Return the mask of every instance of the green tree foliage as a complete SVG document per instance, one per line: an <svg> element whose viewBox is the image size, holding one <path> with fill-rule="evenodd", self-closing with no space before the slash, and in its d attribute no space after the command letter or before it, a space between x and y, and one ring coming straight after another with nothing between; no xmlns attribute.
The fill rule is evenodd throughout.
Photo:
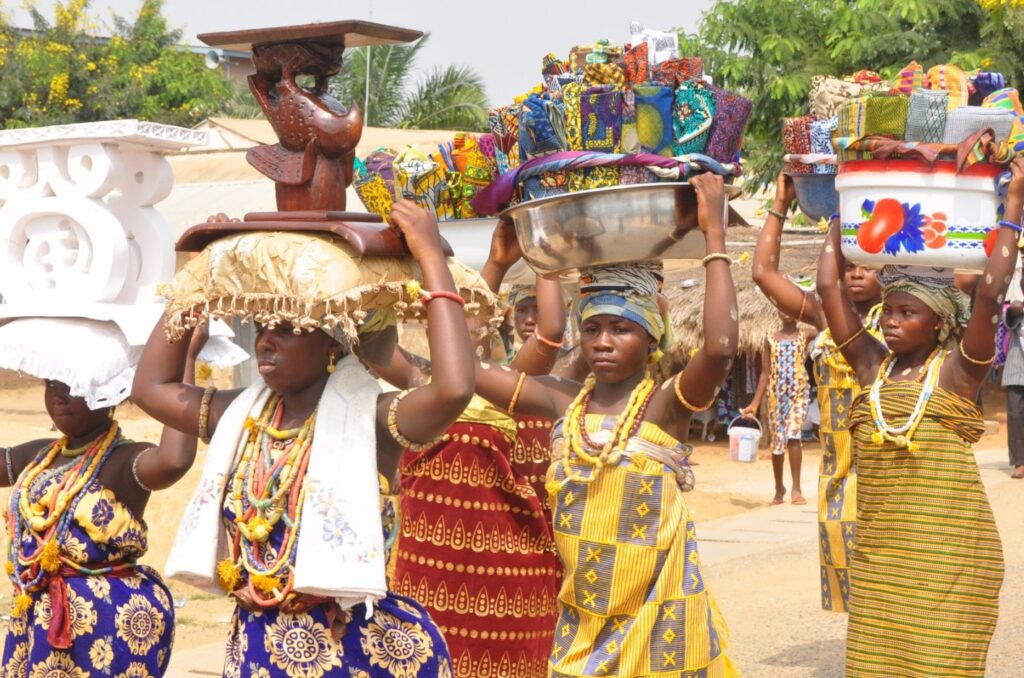
<svg viewBox="0 0 1024 678"><path fill-rule="evenodd" d="M346 104L356 102L363 111L365 124L378 127L485 131L487 127L487 113L489 106L482 79L471 67L459 66L437 67L414 85L412 79L418 54L430 36L426 35L415 43L408 45L385 45L353 49L345 53L345 65L340 75L331 83L331 92Z"/></svg>
<svg viewBox="0 0 1024 678"><path fill-rule="evenodd" d="M741 91L755 102L744 145L745 162L753 187L769 184L782 166L782 150L780 127L782 117L806 114L812 76L819 75L843 76L867 68L890 78L913 59L927 67L950 62L969 70L981 67L1003 71L1014 84L1024 76L1024 63L1018 56L1024 48L1024 11L1016 0L908 0L720 0L703 15L697 34L679 34L683 53L704 57L706 72L713 74L717 83Z"/></svg>
<svg viewBox="0 0 1024 678"><path fill-rule="evenodd" d="M124 118L134 118L189 126L219 110L232 94L232 86L220 72L206 69L201 56L178 48L181 32L170 28L161 13L164 0L143 0L136 18L115 17L109 37L102 37L88 15L88 0L69 0L57 4L52 24L35 9L31 9L35 29L26 35L6 23L0 25L0 117L5 127L23 127Z"/></svg>

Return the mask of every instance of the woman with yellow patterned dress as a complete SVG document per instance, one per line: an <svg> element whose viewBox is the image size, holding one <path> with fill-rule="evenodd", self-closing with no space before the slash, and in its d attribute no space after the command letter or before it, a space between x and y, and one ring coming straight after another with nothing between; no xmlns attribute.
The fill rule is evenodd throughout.
<svg viewBox="0 0 1024 678"><path fill-rule="evenodd" d="M795 200L795 190L792 178L780 173L777 181L775 198L759 238L754 257L753 279L768 299L783 313L815 327L819 331L811 350L820 416L820 438L823 451L818 484L818 513L821 604L824 610L842 612L847 610L850 584L848 571L849 555L856 537L856 508L857 478L850 437L850 413L853 401L860 389L852 369L840 353L829 329L818 296L802 288L779 271L782 229L788 211ZM843 284L862 320L874 336L881 337L877 327L881 289L874 270L847 262L843 274Z"/></svg>
<svg viewBox="0 0 1024 678"><path fill-rule="evenodd" d="M953 270L908 266L886 266L879 275L884 287L880 324L885 344L870 336L838 282L844 264L838 220L834 220L819 261L818 288L830 328L862 389L851 410L851 432L859 470L857 536L850 562L851 587L846 662L846 676L984 676L989 645L996 623L1004 567L1001 542L971 447L985 429L975 399L994 359L995 337L1002 303L1015 266L1024 195L1024 158L1011 163L1012 179L992 251L975 292L972 312L966 296L953 285Z"/></svg>
<svg viewBox="0 0 1024 678"><path fill-rule="evenodd" d="M533 377L483 362L477 369L477 392L499 407L536 416L563 417L553 431L554 462L549 473L556 549L564 569L549 675L557 677L605 675L678 677L696 675L716 678L738 674L725 652L727 630L704 582L693 523L684 496L694 483L687 457L692 449L684 443L692 414L712 401L730 368L737 345L738 326L735 290L729 270L723 219L724 188L720 176L702 175L689 179L697 194L699 223L707 244L704 319L705 342L684 370L658 387L648 370L666 344L666 306L660 292L660 266L646 263L614 265L583 272L579 310L582 356L593 373L583 383L556 377Z"/></svg>
<svg viewBox="0 0 1024 678"><path fill-rule="evenodd" d="M244 391L205 391L182 385L174 374L183 357L181 342L171 343L160 327L149 337L135 382L132 399L155 418L204 438L212 435L203 475L183 518L166 569L168 575L208 590L226 591L236 605L228 639L223 672L225 676L299 676L303 678L450 677L452 666L443 636L424 609L413 600L388 591L385 572L385 538L381 516L379 477L393 478L403 448L431 446L472 398L472 348L463 313L464 299L457 293L434 217L412 201L398 201L388 219L399 228L422 273L422 289L415 289L428 317L427 337L436 368L431 383L399 393L382 393L376 380L347 347L347 334L321 314L304 320L250 310L259 324L254 346L261 379ZM230 277L230 285L269 285L278 296L270 306L287 310L287 278L323 284L327 277L307 268L317 260L303 254L307 249L274 251L280 279L268 268L260 280L245 265L232 272L226 260L257 250L280 234L256 233L242 247L228 237L218 255L217 275Z"/></svg>
<svg viewBox="0 0 1024 678"><path fill-rule="evenodd" d="M512 416L477 396L434 446L404 451L400 464L399 530L393 551L392 589L421 603L444 632L457 676L468 678L531 678L545 675L557 611L557 558L554 553L550 523L537 487L548 464L518 463L515 457L520 430ZM555 362L566 322L559 281L540 279L535 289L537 319L527 340L511 362L511 367L532 374L548 374ZM393 350L393 324L384 331L361 338L359 354L373 372L401 389L427 382L433 366L400 348ZM492 290L496 290L509 267L521 256L512 223L501 222L495 232L489 257L480 274Z"/></svg>
<svg viewBox="0 0 1024 678"><path fill-rule="evenodd" d="M6 567L15 591L14 607L6 636L0 678L84 678L101 675L143 678L163 676L170 660L175 614L168 589L158 573L137 562L147 552L147 527L143 517L151 491L169 487L188 471L196 451L196 439L165 427L159 446L127 440L114 416L115 405L127 396L130 378L119 374L108 382L93 378L89 360L68 370L53 369L75 385L45 377L44 404L61 437L56 440L37 440L4 449L0 486L12 488L6 513L10 542ZM100 337L111 355L126 349L122 339L113 338L104 323L80 319L40 319L68 338L88 334L90 347ZM199 336L190 346L184 373L191 379L193 361L204 340ZM93 392L79 390L81 383L95 383ZM107 365L107 354L93 363ZM6 330L15 330L16 320Z"/></svg>

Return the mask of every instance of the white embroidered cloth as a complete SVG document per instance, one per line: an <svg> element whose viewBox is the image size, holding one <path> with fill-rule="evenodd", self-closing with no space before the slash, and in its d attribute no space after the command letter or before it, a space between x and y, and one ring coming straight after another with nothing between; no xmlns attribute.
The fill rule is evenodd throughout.
<svg viewBox="0 0 1024 678"><path fill-rule="evenodd" d="M300 523L295 564L295 591L335 599L342 609L386 596L384 544L380 511L376 450L376 406L381 387L351 353L338 363L335 373L329 378L318 407L310 462L304 482L306 494ZM183 517L165 569L167 576L208 591L222 593L216 578L216 563L228 555L222 512L226 482L230 477L246 441L244 422L248 416L257 416L271 392L261 381L243 391L222 415L210 445L202 477Z"/></svg>

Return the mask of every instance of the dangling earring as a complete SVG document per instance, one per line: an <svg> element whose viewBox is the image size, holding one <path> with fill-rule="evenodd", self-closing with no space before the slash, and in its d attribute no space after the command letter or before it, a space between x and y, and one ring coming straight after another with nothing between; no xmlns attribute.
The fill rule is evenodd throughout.
<svg viewBox="0 0 1024 678"><path fill-rule="evenodd" d="M329 362L326 370L328 374L333 374L336 370L335 361L335 357L333 353L329 353Z"/></svg>
<svg viewBox="0 0 1024 678"><path fill-rule="evenodd" d="M108 410L108 418L112 420L114 419L116 411L116 406L111 406Z"/></svg>

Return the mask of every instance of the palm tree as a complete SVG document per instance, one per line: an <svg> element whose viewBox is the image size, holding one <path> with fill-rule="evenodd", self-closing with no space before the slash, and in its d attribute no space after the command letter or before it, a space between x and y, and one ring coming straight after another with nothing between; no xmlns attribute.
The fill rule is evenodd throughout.
<svg viewBox="0 0 1024 678"><path fill-rule="evenodd" d="M329 91L344 103L355 102L362 108L364 125L381 127L428 129L454 129L470 131L486 131L488 103L482 79L470 66L436 67L414 87L410 82L418 54L430 35L425 36L411 45L386 45L358 48L346 51L343 72L332 81Z"/></svg>

